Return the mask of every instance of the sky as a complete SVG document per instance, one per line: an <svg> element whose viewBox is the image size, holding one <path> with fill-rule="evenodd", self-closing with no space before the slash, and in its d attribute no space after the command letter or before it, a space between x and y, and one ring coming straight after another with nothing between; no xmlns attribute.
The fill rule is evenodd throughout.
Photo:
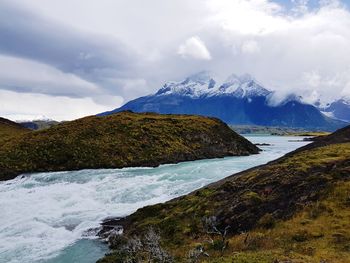
<svg viewBox="0 0 350 263"><path fill-rule="evenodd" d="M58 120L70 120L116 108L132 99L153 93L169 80L179 81L199 71L208 70L219 80L224 80L227 75L249 73L267 88L275 91L276 102L292 92L304 96L305 102L312 103L319 99L324 103L350 94L350 1L321 0L146 0L0 0L0 116L15 120L24 120L46 118Z"/></svg>

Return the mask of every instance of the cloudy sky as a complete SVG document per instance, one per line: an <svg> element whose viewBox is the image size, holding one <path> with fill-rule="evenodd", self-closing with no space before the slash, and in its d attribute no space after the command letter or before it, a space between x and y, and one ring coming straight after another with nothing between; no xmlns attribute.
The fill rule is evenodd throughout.
<svg viewBox="0 0 350 263"><path fill-rule="evenodd" d="M116 108L131 99L154 92L167 80L180 80L191 74L204 70L210 70L220 80L232 73L249 73L268 88L277 91L279 98L295 91L311 102L319 97L325 101L350 94L350 13L348 0L339 1L329 0L136 0L0 0L0 115L14 120L46 117L58 120L68 120Z"/></svg>

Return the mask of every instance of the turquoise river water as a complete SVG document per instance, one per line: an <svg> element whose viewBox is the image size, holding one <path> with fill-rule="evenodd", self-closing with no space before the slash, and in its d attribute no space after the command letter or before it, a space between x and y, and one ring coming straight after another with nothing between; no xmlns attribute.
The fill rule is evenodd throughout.
<svg viewBox="0 0 350 263"><path fill-rule="evenodd" d="M32 263L71 263L75 262L88 263L94 262L108 251L107 246L86 230L98 227L100 222L107 217L125 216L144 206L166 201L187 193L242 170L268 162L306 144L301 138L276 136L245 136L254 143L268 143L272 145L260 147L263 151L258 155L194 161L160 166L156 168L133 168L88 170L65 172L39 173L20 176L12 180L0 183L0 262L19 263L25 262Z"/></svg>

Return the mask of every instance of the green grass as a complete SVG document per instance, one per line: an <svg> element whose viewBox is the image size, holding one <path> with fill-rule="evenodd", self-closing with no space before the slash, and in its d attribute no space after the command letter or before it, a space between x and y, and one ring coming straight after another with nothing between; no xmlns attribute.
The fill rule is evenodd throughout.
<svg viewBox="0 0 350 263"><path fill-rule="evenodd" d="M318 263L322 261L339 263L343 262L347 262L350 256L350 205L349 201L350 191L350 182L340 182L335 184L327 190L318 202L311 203L296 213L291 219L284 221L280 221L271 229L258 228L250 231L248 241L244 242L247 234L233 236L230 240L230 251L227 251L227 259L232 257L228 254L238 253L249 259L264 257L267 253L274 259L289 259L295 262L310 262ZM251 245L255 239L255 245Z"/></svg>

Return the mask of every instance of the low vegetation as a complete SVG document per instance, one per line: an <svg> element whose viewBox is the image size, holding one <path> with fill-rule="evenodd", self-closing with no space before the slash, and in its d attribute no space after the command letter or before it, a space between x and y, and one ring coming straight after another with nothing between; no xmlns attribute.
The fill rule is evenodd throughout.
<svg viewBox="0 0 350 263"><path fill-rule="evenodd" d="M123 238L134 237L146 232L148 228L157 229L161 238L159 243L164 251L171 255L175 262L194 262L283 263L309 262L314 263L327 262L338 263L349 262L350 250L350 127L341 130L297 151L270 163L232 176L187 195L162 204L145 207L118 222L124 229ZM112 252L99 262L104 263L115 262L116 254ZM110 240L112 247L114 240ZM156 260L150 262L161 262Z"/></svg>
<svg viewBox="0 0 350 263"><path fill-rule="evenodd" d="M26 128L23 127L15 122L13 122L7 119L3 118L0 117L0 145L4 144L5 142L11 138L19 136L29 132L30 130Z"/></svg>
<svg viewBox="0 0 350 263"><path fill-rule="evenodd" d="M93 116L59 124L43 130L38 131L26 132L3 142L0 148L0 180L9 179L21 173L70 170L93 168L117 168L133 166L157 166L164 163L171 163L208 158L215 158L233 155L246 155L258 153L259 149L247 140L234 132L225 124L218 119L187 115L162 115L147 113L138 114L130 112L123 112L112 115L101 117Z"/></svg>

